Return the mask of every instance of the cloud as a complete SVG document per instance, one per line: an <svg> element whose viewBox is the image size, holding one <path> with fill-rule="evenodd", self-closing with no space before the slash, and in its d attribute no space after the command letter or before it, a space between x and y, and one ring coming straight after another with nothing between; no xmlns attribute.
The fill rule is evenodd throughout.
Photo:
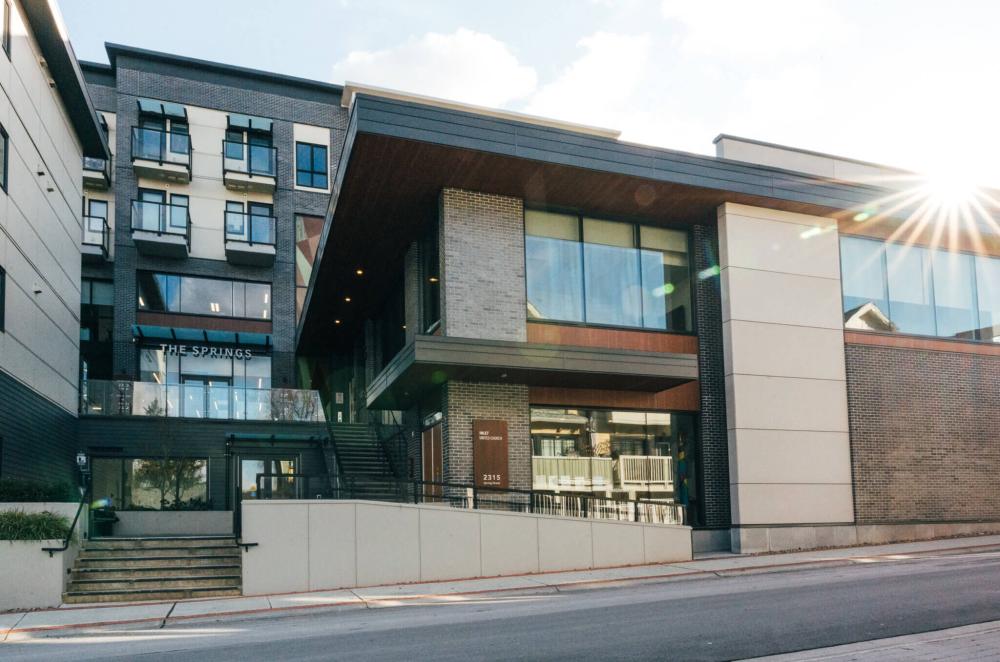
<svg viewBox="0 0 1000 662"><path fill-rule="evenodd" d="M506 44L487 34L461 28L450 34L429 32L418 38L411 38L395 47L373 51L353 51L333 66L333 79L338 82L347 80L485 106L501 106L530 95L537 87L537 75L533 67L522 64Z"/></svg>
<svg viewBox="0 0 1000 662"><path fill-rule="evenodd" d="M685 54L728 57L737 56L769 57L803 51L835 39L842 40L849 27L831 3L825 0L705 0L695 2L685 0L663 0L660 13L666 18L680 23L679 47Z"/></svg>

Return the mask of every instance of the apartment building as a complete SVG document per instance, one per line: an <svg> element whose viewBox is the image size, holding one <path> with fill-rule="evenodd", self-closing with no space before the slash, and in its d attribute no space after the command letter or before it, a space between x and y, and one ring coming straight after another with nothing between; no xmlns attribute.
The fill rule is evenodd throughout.
<svg viewBox="0 0 1000 662"><path fill-rule="evenodd" d="M38 235L37 279L6 254L8 329L17 307L50 294L31 287L62 277L64 316L52 322L60 343L26 330L3 334L3 380L37 396L30 431L9 406L1 412L5 475L35 475L17 463L27 447L40 462L71 468L75 450L88 459L94 496L116 506L118 535L238 532L241 499L343 497L388 501L502 498L504 506L587 517L630 517L691 526L693 548L752 552L1000 531L1000 493L993 478L1000 464L1000 233L995 192L980 192L975 201L945 201L914 174L865 162L720 135L715 157L624 143L618 132L348 83L340 86L109 43L108 65L82 62L76 70L96 111L87 115L74 152L54 150L66 165L65 224L78 239L57 250L58 224ZM32 361L66 349L55 369L6 362L11 339L37 344ZM22 160L22 177L51 202L45 178Z"/></svg>
<svg viewBox="0 0 1000 662"><path fill-rule="evenodd" d="M79 207L83 183L81 163L84 158L107 159L109 149L95 116L77 60L61 26L58 10L50 3L7 0L2 3L2 52L0 56L0 475L45 480L75 480L76 425L78 390L81 237L83 230Z"/></svg>

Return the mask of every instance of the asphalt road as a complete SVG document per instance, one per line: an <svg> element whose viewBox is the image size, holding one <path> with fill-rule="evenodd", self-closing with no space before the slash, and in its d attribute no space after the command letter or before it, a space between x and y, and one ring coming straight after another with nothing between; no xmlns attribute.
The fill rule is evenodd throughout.
<svg viewBox="0 0 1000 662"><path fill-rule="evenodd" d="M42 639L0 645L0 660L88 660L92 659L191 660L450 660L730 660L823 647L1000 620L1000 551L732 577L715 577L538 595L487 597L444 605L411 606L203 624L170 625L166 628Z"/></svg>

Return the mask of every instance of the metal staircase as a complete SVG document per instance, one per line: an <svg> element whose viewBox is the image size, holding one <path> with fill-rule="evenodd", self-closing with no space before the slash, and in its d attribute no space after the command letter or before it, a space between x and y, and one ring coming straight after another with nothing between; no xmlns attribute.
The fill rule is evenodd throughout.
<svg viewBox="0 0 1000 662"><path fill-rule="evenodd" d="M367 424L329 423L332 449L340 477L340 497L375 500L397 500L401 487L398 480L400 477L374 427Z"/></svg>

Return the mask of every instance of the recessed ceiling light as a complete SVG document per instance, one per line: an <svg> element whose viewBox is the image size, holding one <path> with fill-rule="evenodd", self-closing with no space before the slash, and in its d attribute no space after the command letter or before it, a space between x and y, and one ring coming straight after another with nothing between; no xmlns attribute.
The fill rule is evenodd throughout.
<svg viewBox="0 0 1000 662"><path fill-rule="evenodd" d="M335 325L339 325L341 324L341 320L337 319L335 319L334 322Z"/></svg>
<svg viewBox="0 0 1000 662"><path fill-rule="evenodd" d="M356 273L358 276L362 276L364 274L364 270L360 268L358 268L357 270L356 268Z"/></svg>
<svg viewBox="0 0 1000 662"><path fill-rule="evenodd" d="M430 283L435 283L439 282L439 281L438 277L432 276L428 279Z"/></svg>
<svg viewBox="0 0 1000 662"><path fill-rule="evenodd" d="M352 297L348 296L344 298L345 302L350 303L352 299L350 298Z"/></svg>

